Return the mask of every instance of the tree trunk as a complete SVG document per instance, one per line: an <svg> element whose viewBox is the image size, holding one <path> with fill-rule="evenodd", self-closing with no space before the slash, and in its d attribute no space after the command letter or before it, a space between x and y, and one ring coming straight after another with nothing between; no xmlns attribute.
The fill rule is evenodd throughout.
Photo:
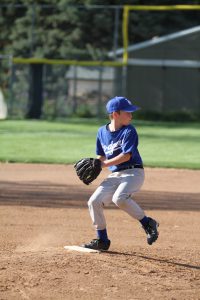
<svg viewBox="0 0 200 300"><path fill-rule="evenodd" d="M30 79L29 96L29 100L28 111L26 117L29 119L40 119L42 113L43 99L43 83L42 79L43 75L43 65L41 64L30 64Z"/></svg>

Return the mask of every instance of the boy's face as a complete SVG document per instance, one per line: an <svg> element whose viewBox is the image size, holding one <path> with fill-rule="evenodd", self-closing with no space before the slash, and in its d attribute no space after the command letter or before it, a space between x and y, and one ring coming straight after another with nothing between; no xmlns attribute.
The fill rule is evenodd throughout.
<svg viewBox="0 0 200 300"><path fill-rule="evenodd" d="M132 119L132 113L123 111L119 111L121 112L116 112L115 115L115 119L117 119L117 120L120 124L125 126L131 123Z"/></svg>

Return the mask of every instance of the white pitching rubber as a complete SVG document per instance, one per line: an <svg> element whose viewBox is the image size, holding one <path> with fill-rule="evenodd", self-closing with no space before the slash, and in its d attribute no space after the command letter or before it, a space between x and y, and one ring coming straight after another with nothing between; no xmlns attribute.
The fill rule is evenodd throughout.
<svg viewBox="0 0 200 300"><path fill-rule="evenodd" d="M100 252L99 250L95 250L87 248L86 248L79 246L64 246L64 249L68 250L81 252L94 253L100 253Z"/></svg>

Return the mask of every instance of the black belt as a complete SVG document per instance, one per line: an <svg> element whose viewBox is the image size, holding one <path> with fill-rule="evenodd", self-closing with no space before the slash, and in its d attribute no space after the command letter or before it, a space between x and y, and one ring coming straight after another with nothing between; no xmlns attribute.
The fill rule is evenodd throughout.
<svg viewBox="0 0 200 300"><path fill-rule="evenodd" d="M113 172L117 172L129 169L136 169L134 168L144 169L143 165L136 164L136 165L127 166L121 167L123 168L118 169L115 171Z"/></svg>

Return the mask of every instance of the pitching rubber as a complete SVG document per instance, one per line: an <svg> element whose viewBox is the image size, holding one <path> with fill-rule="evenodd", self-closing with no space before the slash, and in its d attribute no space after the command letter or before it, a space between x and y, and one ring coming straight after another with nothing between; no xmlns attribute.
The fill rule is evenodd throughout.
<svg viewBox="0 0 200 300"><path fill-rule="evenodd" d="M77 246L73 245L75 246L64 246L64 249L71 251L85 252L90 253L100 253L100 252L99 250L95 250L87 248L81 247L82 246Z"/></svg>

